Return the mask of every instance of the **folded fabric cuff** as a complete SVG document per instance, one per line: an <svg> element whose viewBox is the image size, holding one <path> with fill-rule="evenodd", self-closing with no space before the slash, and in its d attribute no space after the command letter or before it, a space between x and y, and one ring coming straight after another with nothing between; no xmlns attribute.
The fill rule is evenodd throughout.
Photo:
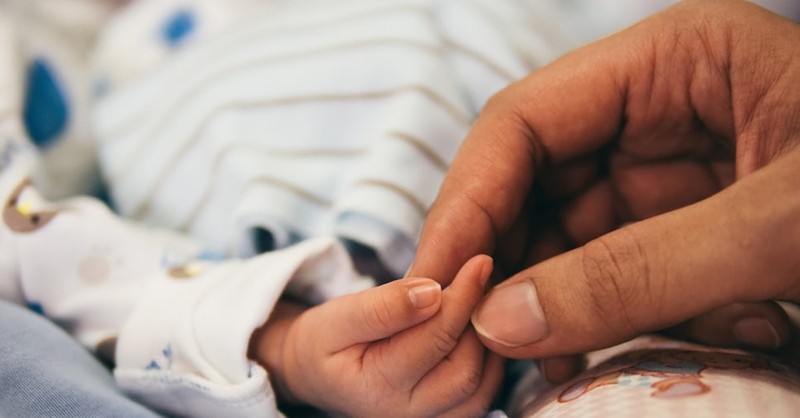
<svg viewBox="0 0 800 418"><path fill-rule="evenodd" d="M297 291L316 292L318 297L334 296L363 288L372 282L355 272L345 249L333 238L325 237L304 242L286 249L263 254L247 260L236 260L212 264L199 262L173 268L151 286L122 329L117 346L115 375L124 389L171 414L198 416L222 416L209 407L187 406L180 398L205 396L207 400L195 404L229 404L227 394L233 393L235 402L245 399L244 405L275 402L266 379L257 390L253 380L259 370L247 358L247 349L253 331L263 325L289 282ZM174 401L162 400L165 393L175 395ZM249 397L254 396L261 392L263 399L257 402ZM223 416L235 416L230 410Z"/></svg>
<svg viewBox="0 0 800 418"><path fill-rule="evenodd" d="M284 417L278 411L275 396L269 384L266 371L254 363L251 368L251 376L238 384L218 384L197 376L166 370L118 369L113 373L118 384L129 396L146 404L155 409L180 416L203 417Z"/></svg>

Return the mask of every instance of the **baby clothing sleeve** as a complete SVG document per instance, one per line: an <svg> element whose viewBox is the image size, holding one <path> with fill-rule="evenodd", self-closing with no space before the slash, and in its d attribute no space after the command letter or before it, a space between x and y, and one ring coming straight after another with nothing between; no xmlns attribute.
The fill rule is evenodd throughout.
<svg viewBox="0 0 800 418"><path fill-rule="evenodd" d="M331 296L346 288L352 292L372 285L368 279L358 280L349 263L348 253L333 238L319 238L243 261L228 262L223 264L193 263L174 269L167 275L162 275L147 291L142 303L137 306L123 328L118 342L116 379L125 391L160 410L176 414L196 417L237 416L275 416L275 400L264 369L245 357L252 331L266 322L269 311L264 308L275 304L287 283L292 291L309 295L307 291L312 284L319 290L317 297Z"/></svg>
<svg viewBox="0 0 800 418"><path fill-rule="evenodd" d="M59 323L88 347L96 347L116 336L116 379L123 390L152 408L180 416L275 416L277 409L266 371L246 358L250 334L266 321L272 307L290 281L294 292L321 299L372 285L368 280L360 280L350 266L347 252L332 238L321 238L246 260L180 262L197 247L176 237L140 229L117 219L95 200L77 199L53 205L44 201L31 186L24 182L13 190L4 207L4 225L12 235L9 239L16 256L22 294L27 303Z"/></svg>
<svg viewBox="0 0 800 418"><path fill-rule="evenodd" d="M280 416L265 370L245 357L252 332L263 324L280 295L287 290L313 301L319 301L372 286L372 282L355 274L346 251L334 238L320 238L245 260L203 261L195 257L201 247L193 240L159 231L145 229L118 219L96 199L78 198L53 203L45 200L23 176L23 166L19 161L4 170L0 182L4 198L3 221L0 232L3 254L3 297L27 305L58 323L86 346L93 349L116 339L116 381L125 392L153 409L177 416Z"/></svg>
<svg viewBox="0 0 800 418"><path fill-rule="evenodd" d="M41 193L34 175L42 163L42 150L31 139L22 115L26 59L19 52L19 31L0 18L0 132L0 201L3 210L0 225L0 298L44 314L91 350L116 344L116 379L120 387L143 404L158 411L177 416L280 416L267 376L267 371L246 359L247 347L251 333L265 322L278 297L286 290L313 303L372 286L372 281L355 273L347 253L334 238L320 238L283 250L245 260L212 261L198 240L165 231L145 228L119 218L97 199L86 197L52 200Z"/></svg>

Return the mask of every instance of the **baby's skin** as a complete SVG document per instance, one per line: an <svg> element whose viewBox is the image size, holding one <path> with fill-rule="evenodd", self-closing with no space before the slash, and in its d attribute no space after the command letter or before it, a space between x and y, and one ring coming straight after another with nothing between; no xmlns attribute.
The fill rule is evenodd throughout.
<svg viewBox="0 0 800 418"><path fill-rule="evenodd" d="M279 397L284 401L311 405L333 413L359 417L467 417L484 415L502 380L502 360L482 346L470 324L470 316L485 291L492 268L492 260L487 256L475 256L466 263L445 290L436 281L425 278L406 278L309 308L289 303L280 303L266 325L254 333L249 355L268 370Z"/></svg>

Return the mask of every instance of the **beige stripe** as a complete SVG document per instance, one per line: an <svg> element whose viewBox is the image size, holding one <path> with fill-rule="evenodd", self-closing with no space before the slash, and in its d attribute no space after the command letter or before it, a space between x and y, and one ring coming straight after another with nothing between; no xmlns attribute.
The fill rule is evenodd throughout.
<svg viewBox="0 0 800 418"><path fill-rule="evenodd" d="M218 152L209 170L209 181L203 189L203 193L194 205L188 216L182 222L179 228L186 231L196 220L202 210L211 198L215 188L214 180L224 158L233 152L242 151L248 152L247 148L251 148L250 152L269 154L273 156L280 156L302 158L311 158L338 157L345 158L356 157L364 152L365 148L349 150L322 149L312 150L288 150L271 147L257 146L250 142L234 142L227 145ZM135 218L142 218L150 208L155 193L158 189L159 183L154 190L150 190L144 199L143 203L133 211ZM162 178L166 178L168 170L162 170Z"/></svg>
<svg viewBox="0 0 800 418"><path fill-rule="evenodd" d="M364 179L355 183L356 186L364 186L381 188L392 192L400 196L416 209L420 217L425 217L427 210L427 206L422 202L411 192L395 184L383 180L371 179Z"/></svg>
<svg viewBox="0 0 800 418"><path fill-rule="evenodd" d="M325 207L331 207L333 203L328 199L314 194L295 185L274 177L260 176L249 180L247 185L245 185L245 190L259 185L269 185L275 188L289 192L315 205ZM196 205L191 215L179 226L179 230L183 231L187 231L196 220L205 205Z"/></svg>
<svg viewBox="0 0 800 418"><path fill-rule="evenodd" d="M19 109L15 107L10 107L12 108L8 108L1 110L0 111L0 120L3 120L9 118L14 118L21 114L20 109Z"/></svg>
<svg viewBox="0 0 800 418"><path fill-rule="evenodd" d="M316 195L295 185L273 177L262 176L255 178L248 182L246 190L259 184L265 184L292 193L309 202L316 205L328 208L332 206L333 202L321 196ZM424 217L427 210L427 206L417 199L414 194L397 185L381 180L361 180L354 184L357 186L362 186L375 187L387 190L400 196L416 209L420 217ZM181 230L187 230L194 221L195 217L193 217L181 226Z"/></svg>
<svg viewBox="0 0 800 418"><path fill-rule="evenodd" d="M382 99L405 93L419 93L426 97L453 117L457 122L469 126L471 118L455 105L426 86L418 85L408 85L382 91L375 91L360 93L302 96L281 98L266 100L232 102L216 108L199 123L189 136L190 139L184 142L171 159L174 163L175 158L185 154L198 138L200 133L205 129L207 124L214 120L215 116L226 111L291 105L299 103L361 101ZM143 139L134 150L129 153L126 160L117 167L108 177L110 184L116 183L131 170L148 144ZM152 135L150 139L155 140L158 136ZM170 167L168 164L161 174Z"/></svg>
<svg viewBox="0 0 800 418"><path fill-rule="evenodd" d="M524 27L528 27L533 24L543 24L540 22L532 22L527 20L521 20L510 22L505 18L498 16L497 12L490 7L487 6L485 1L467 0L461 0L466 4L476 9L482 15L494 21L496 26L501 28L511 25L521 25ZM514 76L513 72L503 68L498 64L493 63L490 59L484 57L478 52L467 47L463 44L450 39L446 40L455 48L474 59L483 63L510 82L515 81L520 77ZM529 54L519 54L518 56L525 64L525 68L532 70L542 65L534 61ZM507 42L511 43L511 39L506 39ZM550 23L549 21L544 23Z"/></svg>
<svg viewBox="0 0 800 418"><path fill-rule="evenodd" d="M439 54L441 50L427 44L403 40L383 39L351 43L330 48L323 48L312 51L305 51L301 53L288 54L280 57L273 57L249 63L245 66L238 66L217 72L210 77L195 84L204 87L191 90L186 94L182 96L167 110L158 114L152 126L139 136L143 139L138 142L125 161L110 171L108 178L111 183L117 182L124 172L129 170L149 143L156 140L156 133L162 130L173 117L175 112L185 107L218 81L228 79L234 70L243 70L252 66L272 63L289 58L309 58L309 54L320 54L351 49L356 49L368 46L385 46L391 44L406 46ZM359 93L354 94L326 95L265 100L263 106L283 105L317 101L348 100L359 99ZM454 117L457 121L468 125L471 121L471 117L463 112L456 105L437 95L428 89L427 95ZM124 131L134 129L139 121L122 126L115 133L99 135L105 139L100 140L101 146L111 143L116 139L124 137ZM375 93L364 93L362 97L366 99L375 96ZM194 137L199 130L195 130L190 138ZM396 90L404 90L410 87L400 87ZM206 119L201 127L205 126ZM259 107L257 105L248 107Z"/></svg>
<svg viewBox="0 0 800 418"><path fill-rule="evenodd" d="M252 178L246 188L254 187L255 185L260 184L270 185L274 187L288 191L310 202L319 206L328 207L332 206L333 202L325 197L319 196L309 191L303 189L295 185L273 177L263 176Z"/></svg>
<svg viewBox="0 0 800 418"><path fill-rule="evenodd" d="M494 61L479 51L449 36L442 34L443 41L446 45L455 50L486 66L503 78L509 83L516 81L519 77L515 75L513 71ZM477 10L478 13L496 22L496 27L506 27L509 23L506 19L498 17L496 11L486 5L485 2L470 0L463 0L464 4ZM520 24L527 24L527 22L520 22Z"/></svg>
<svg viewBox="0 0 800 418"><path fill-rule="evenodd" d="M249 189L258 185L268 185L278 189L286 191L298 196L307 201L318 206L326 207L331 207L333 202L326 198L315 194L283 180L274 177L264 176L251 178L245 186L245 190ZM198 204L187 219L180 225L179 230L187 231L195 221L201 210L206 206Z"/></svg>
<svg viewBox="0 0 800 418"><path fill-rule="evenodd" d="M491 3L484 0L460 0L463 4L476 9L481 16L487 17L492 20L496 22L499 27L504 27L509 24L506 19L499 16L496 10L492 8L487 6L487 3ZM526 23L521 21L520 23Z"/></svg>
<svg viewBox="0 0 800 418"><path fill-rule="evenodd" d="M376 15L386 12L396 13L400 11L409 11L426 14L427 9L411 6L402 6L363 12L338 18L325 22L317 24L313 22L306 26L283 28L268 28L251 35L247 35L245 40L232 36L230 40L216 42L213 48L203 49L198 49L192 58L187 58L183 62L187 64L185 69L195 71L192 65L195 60L194 65L203 65L203 60L210 56L218 57L227 54L233 45L240 45L244 43L253 43L258 41L253 36L273 37L277 34L281 36L292 36L293 34L319 30L329 24L333 26L362 18L371 15ZM356 42L330 47L320 48L308 51L289 53L257 60L246 65L237 65L232 68L223 68L212 74L206 79L199 82L204 85L211 82L221 76L226 76L228 71L232 71L239 67L245 68L286 59L306 57L310 54L315 54L363 46L372 43L384 44L393 43L401 43L441 53L440 47L412 40L383 39L377 40ZM121 133L133 129L140 123L141 116L136 113L128 120L121 122L116 126L108 129L111 133L103 135L102 141L111 141L115 138L119 137ZM142 111L147 112L148 108Z"/></svg>
<svg viewBox="0 0 800 418"><path fill-rule="evenodd" d="M404 142L410 145L414 148L439 169L444 172L448 169L449 165L445 159L441 157L430 147L424 141L409 134L397 131L389 132L389 136L396 139Z"/></svg>
<svg viewBox="0 0 800 418"><path fill-rule="evenodd" d="M515 76L511 70L509 70L478 51L458 42L451 38L443 36L443 42L452 49L463 54L487 67L509 83L515 81L518 77Z"/></svg>
<svg viewBox="0 0 800 418"><path fill-rule="evenodd" d="M228 39L219 38L220 42L215 46L224 52L230 46L225 44L221 42L230 42L235 45L254 42L256 36L261 36L273 38L277 35L284 37L329 30L329 26L341 25L350 28L352 22L360 22L373 16L384 15L395 17L404 12L409 12L420 15L427 20L431 12L430 7L403 4L401 5L393 5L379 9L355 11L348 15L339 16L318 21L312 21L275 27L273 22L269 22L269 26L261 27L253 32L246 31L238 32L232 32ZM265 25L261 24L252 26Z"/></svg>
<svg viewBox="0 0 800 418"><path fill-rule="evenodd" d="M366 152L366 148L347 150L325 149L295 150L288 150L272 147L256 146L250 142L235 142L227 145L217 153L210 169L209 180L201 196L194 205L188 216L181 222L180 230L187 230L195 222L201 211L208 203L214 191L215 184L214 179L224 158L231 153L244 151L248 152L247 148L250 148L249 152L268 154L272 156L296 158L323 158L328 157L353 158ZM438 168L444 172L448 167L447 162L436 154L431 148L421 140L403 132L390 132L387 136L409 144ZM154 195L157 190L158 184L155 190L151 190L146 197L143 204L136 208L133 213L133 218L142 218L149 209ZM165 178L168 174L165 169L158 178Z"/></svg>

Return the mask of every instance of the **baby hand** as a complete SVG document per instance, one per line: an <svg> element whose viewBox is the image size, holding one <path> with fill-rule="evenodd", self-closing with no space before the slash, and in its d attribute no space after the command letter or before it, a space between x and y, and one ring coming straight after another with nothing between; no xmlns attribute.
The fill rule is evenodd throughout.
<svg viewBox="0 0 800 418"><path fill-rule="evenodd" d="M254 358L267 366L278 389L292 399L330 411L350 416L372 417L378 414L384 417L483 416L502 380L502 360L484 349L469 324L470 315L482 295L492 268L491 258L478 255L464 265L450 286L444 290L433 280L421 278L406 278L372 289L332 300L284 321L285 330L256 334ZM283 337L276 354L274 344L265 340Z"/></svg>

